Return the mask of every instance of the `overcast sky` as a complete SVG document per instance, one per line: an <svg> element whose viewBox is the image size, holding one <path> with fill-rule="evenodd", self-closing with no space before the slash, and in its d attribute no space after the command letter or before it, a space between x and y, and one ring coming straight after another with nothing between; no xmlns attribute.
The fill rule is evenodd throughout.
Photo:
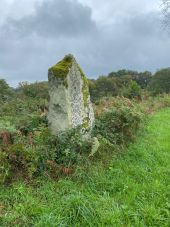
<svg viewBox="0 0 170 227"><path fill-rule="evenodd" d="M62 0L0 0L0 78L5 78L10 84L14 86L20 81L24 81L47 80L47 74L48 68L58 62L66 54L70 53L74 54L77 60L89 78L94 78L100 75L106 75L111 71L117 70L123 68L141 71L150 70L154 72L158 69L170 66L170 62L169 58L170 52L170 34L163 28L160 8L161 0Z"/></svg>

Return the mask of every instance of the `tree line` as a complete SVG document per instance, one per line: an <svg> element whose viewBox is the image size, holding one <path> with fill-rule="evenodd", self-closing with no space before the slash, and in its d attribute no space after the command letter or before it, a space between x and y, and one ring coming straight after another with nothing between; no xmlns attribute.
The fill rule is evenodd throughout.
<svg viewBox="0 0 170 227"><path fill-rule="evenodd" d="M120 70L115 72L111 72L106 76L100 76L96 79L89 79L89 88L92 100L94 102L102 98L102 97L106 97L123 96L129 98L140 98L143 91L148 91L151 95L155 95L165 93L170 93L170 68L166 68L158 71L154 74L148 71L143 72L139 72L130 70ZM36 83L21 82L16 89L11 88L4 79L0 79L0 101L6 101L10 99L15 96L19 97L19 96L23 97L38 98L48 99L48 82L34 82Z"/></svg>

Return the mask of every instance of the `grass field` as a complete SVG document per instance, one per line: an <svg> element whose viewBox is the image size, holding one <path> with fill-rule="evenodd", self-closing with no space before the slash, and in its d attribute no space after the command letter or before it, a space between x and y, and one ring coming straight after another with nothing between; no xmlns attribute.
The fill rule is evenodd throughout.
<svg viewBox="0 0 170 227"><path fill-rule="evenodd" d="M0 226L65 226L117 226L115 227L124 226L140 226L161 226L166 227L170 226L170 109L165 109L151 117L147 125L137 138L135 142L118 155L114 156L107 166L103 166L99 161L91 166L91 170L87 172L80 169L72 178L65 179L61 179L57 182L51 181L40 180L33 186L27 185L23 183L15 183L13 186L0 188Z"/></svg>

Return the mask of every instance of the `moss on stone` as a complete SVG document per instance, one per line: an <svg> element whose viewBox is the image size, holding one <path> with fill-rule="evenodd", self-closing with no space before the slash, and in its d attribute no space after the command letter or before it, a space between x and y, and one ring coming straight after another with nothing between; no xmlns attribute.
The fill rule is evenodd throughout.
<svg viewBox="0 0 170 227"><path fill-rule="evenodd" d="M88 81L85 75L79 65L78 65L81 76L83 81L83 85L82 90L83 96L84 106L87 107L88 105L89 90L88 85Z"/></svg>
<svg viewBox="0 0 170 227"><path fill-rule="evenodd" d="M90 119L87 117L85 118L84 118L82 126L84 129L88 129L89 127L89 123Z"/></svg>
<svg viewBox="0 0 170 227"><path fill-rule="evenodd" d="M63 82L64 86L67 88L68 88L68 84L67 79L66 77Z"/></svg>
<svg viewBox="0 0 170 227"><path fill-rule="evenodd" d="M69 72L70 69L72 65L72 61L73 59L71 55L66 55L63 60L59 62L48 70L50 71L48 72L52 72L52 75L56 77L65 79L65 78Z"/></svg>
<svg viewBox="0 0 170 227"><path fill-rule="evenodd" d="M66 88L68 88L67 78L66 78L72 65L74 57L71 55L66 55L63 60L62 60L55 65L49 69L49 77L50 75L52 76L63 79L64 82L63 83ZM79 65L77 64L78 67L83 81L83 85L82 90L84 105L86 107L88 106L89 90L88 85L88 81L85 75Z"/></svg>

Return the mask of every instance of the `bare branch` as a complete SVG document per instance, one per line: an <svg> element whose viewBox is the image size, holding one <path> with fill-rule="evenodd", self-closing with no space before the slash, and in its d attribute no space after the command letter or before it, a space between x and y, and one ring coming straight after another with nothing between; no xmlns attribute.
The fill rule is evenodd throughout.
<svg viewBox="0 0 170 227"><path fill-rule="evenodd" d="M168 26L169 28L170 24L170 0L162 0L162 10L164 18L164 22L165 26Z"/></svg>

